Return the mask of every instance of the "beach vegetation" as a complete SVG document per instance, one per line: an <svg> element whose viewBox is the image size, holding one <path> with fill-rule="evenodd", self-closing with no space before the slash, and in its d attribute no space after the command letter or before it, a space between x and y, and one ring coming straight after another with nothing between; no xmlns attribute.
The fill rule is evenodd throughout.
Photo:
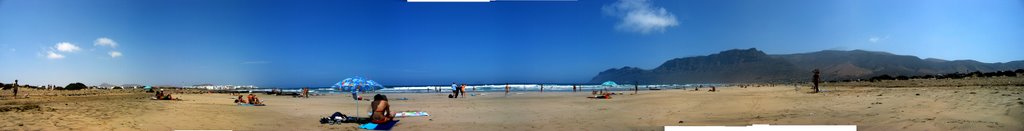
<svg viewBox="0 0 1024 131"><path fill-rule="evenodd" d="M68 85L63 88L65 90L77 90L86 89L89 87L82 83L72 83Z"/></svg>

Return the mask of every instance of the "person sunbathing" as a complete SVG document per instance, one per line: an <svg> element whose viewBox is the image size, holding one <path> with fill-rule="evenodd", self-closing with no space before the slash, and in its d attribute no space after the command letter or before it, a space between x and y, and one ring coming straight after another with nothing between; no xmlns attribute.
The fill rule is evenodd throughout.
<svg viewBox="0 0 1024 131"><path fill-rule="evenodd" d="M383 124L393 120L394 116L392 112L390 110L390 106L387 99L385 95L382 95L378 94L374 96L374 100L371 104L371 110L373 111L370 117L372 123Z"/></svg>
<svg viewBox="0 0 1024 131"><path fill-rule="evenodd" d="M248 101L242 97L244 96L242 95L238 95L237 100L236 98L235 103L239 103L240 104L244 103L248 103Z"/></svg>
<svg viewBox="0 0 1024 131"><path fill-rule="evenodd" d="M168 94L164 94L162 98L159 99L161 100L173 100L173 96L172 98L171 94L167 93Z"/></svg>
<svg viewBox="0 0 1024 131"><path fill-rule="evenodd" d="M600 95L588 97L586 98L601 99L611 99L611 94L613 93L602 93L604 94Z"/></svg>
<svg viewBox="0 0 1024 131"><path fill-rule="evenodd" d="M248 98L248 102L246 103L251 104L261 104L263 103L259 100L258 96L257 98L254 94L249 94Z"/></svg>
<svg viewBox="0 0 1024 131"><path fill-rule="evenodd" d="M161 99L165 96L164 95L163 91L156 91L155 93L155 97L153 98L157 99Z"/></svg>

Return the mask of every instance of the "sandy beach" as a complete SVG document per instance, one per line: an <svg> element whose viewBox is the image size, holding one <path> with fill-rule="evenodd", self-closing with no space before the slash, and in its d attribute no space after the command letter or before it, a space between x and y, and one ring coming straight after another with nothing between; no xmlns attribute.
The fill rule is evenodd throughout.
<svg viewBox="0 0 1024 131"><path fill-rule="evenodd" d="M810 90L805 87L798 91L791 85L770 87L721 87L718 92L683 90L640 91L639 95L626 90L610 99L587 99L591 92L515 92L506 97L503 92L469 92L479 95L450 100L446 94L420 93L406 93L386 94L392 101L392 111L427 111L432 116L397 118L402 121L393 130L661 130L663 126L684 125L721 125L740 126L754 124L813 125L857 125L860 130L1024 130L1024 103L1021 99L1024 86L988 86L984 85L932 86L889 88L861 86L826 86L824 93L805 93ZM347 95L317 96L306 98L260 95L268 106L257 107L236 105L232 103L233 96L226 94L178 94L182 101L164 101L148 100L149 94L138 91L119 91L114 90L76 96L37 96L25 99L5 99L0 102L0 130L165 130L188 129L263 130L359 130L356 124L327 125L318 123L319 119L337 111L350 115L355 115L356 105ZM365 112L370 101L360 101L359 110ZM29 91L36 95L54 91Z"/></svg>

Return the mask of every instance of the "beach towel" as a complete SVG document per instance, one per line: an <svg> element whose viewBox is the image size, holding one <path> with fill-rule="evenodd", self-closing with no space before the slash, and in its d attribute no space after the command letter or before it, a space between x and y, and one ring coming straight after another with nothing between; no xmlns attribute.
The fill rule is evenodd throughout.
<svg viewBox="0 0 1024 131"><path fill-rule="evenodd" d="M403 112L397 112L395 115L395 117L407 117L424 116L428 116L430 115L426 112L420 111L407 111Z"/></svg>
<svg viewBox="0 0 1024 131"><path fill-rule="evenodd" d="M427 112L421 111L404 111L402 112L397 112L393 115L396 117L409 117L426 116L430 116ZM369 112L366 114L371 115L372 115L372 112Z"/></svg>
<svg viewBox="0 0 1024 131"><path fill-rule="evenodd" d="M238 103L239 106L267 106L264 104L252 104L242 103Z"/></svg>
<svg viewBox="0 0 1024 131"><path fill-rule="evenodd" d="M390 130L397 124L398 120L394 120L382 124L368 123L364 124L359 127L360 129L379 130Z"/></svg>

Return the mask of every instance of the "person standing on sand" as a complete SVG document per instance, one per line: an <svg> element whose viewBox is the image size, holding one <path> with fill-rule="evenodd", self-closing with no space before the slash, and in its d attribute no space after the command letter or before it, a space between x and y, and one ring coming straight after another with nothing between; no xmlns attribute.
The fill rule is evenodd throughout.
<svg viewBox="0 0 1024 131"><path fill-rule="evenodd" d="M464 99L465 97L466 92L465 91L466 85L465 83L463 84L459 87L459 91L461 94Z"/></svg>
<svg viewBox="0 0 1024 131"><path fill-rule="evenodd" d="M303 88L303 97L308 98L309 98L309 91L308 87L304 87L306 88Z"/></svg>
<svg viewBox="0 0 1024 131"><path fill-rule="evenodd" d="M634 85L634 94L638 94L638 89L639 91L638 86L638 82L635 82Z"/></svg>
<svg viewBox="0 0 1024 131"><path fill-rule="evenodd" d="M453 94L454 98L458 98L459 94L458 88L459 88L457 84L454 81L452 84L452 96Z"/></svg>
<svg viewBox="0 0 1024 131"><path fill-rule="evenodd" d="M820 91L819 88L818 83L819 85L820 79L819 73L820 73L818 69L816 69L811 72L815 73L813 75L812 83L813 81L813 87L814 93L818 93Z"/></svg>
<svg viewBox="0 0 1024 131"><path fill-rule="evenodd" d="M15 80L14 84L12 88L13 88L14 99L17 99L18 89L19 85L18 84L18 80Z"/></svg>
<svg viewBox="0 0 1024 131"><path fill-rule="evenodd" d="M505 96L509 96L508 95L510 91L510 87L508 83L506 83L505 90Z"/></svg>

